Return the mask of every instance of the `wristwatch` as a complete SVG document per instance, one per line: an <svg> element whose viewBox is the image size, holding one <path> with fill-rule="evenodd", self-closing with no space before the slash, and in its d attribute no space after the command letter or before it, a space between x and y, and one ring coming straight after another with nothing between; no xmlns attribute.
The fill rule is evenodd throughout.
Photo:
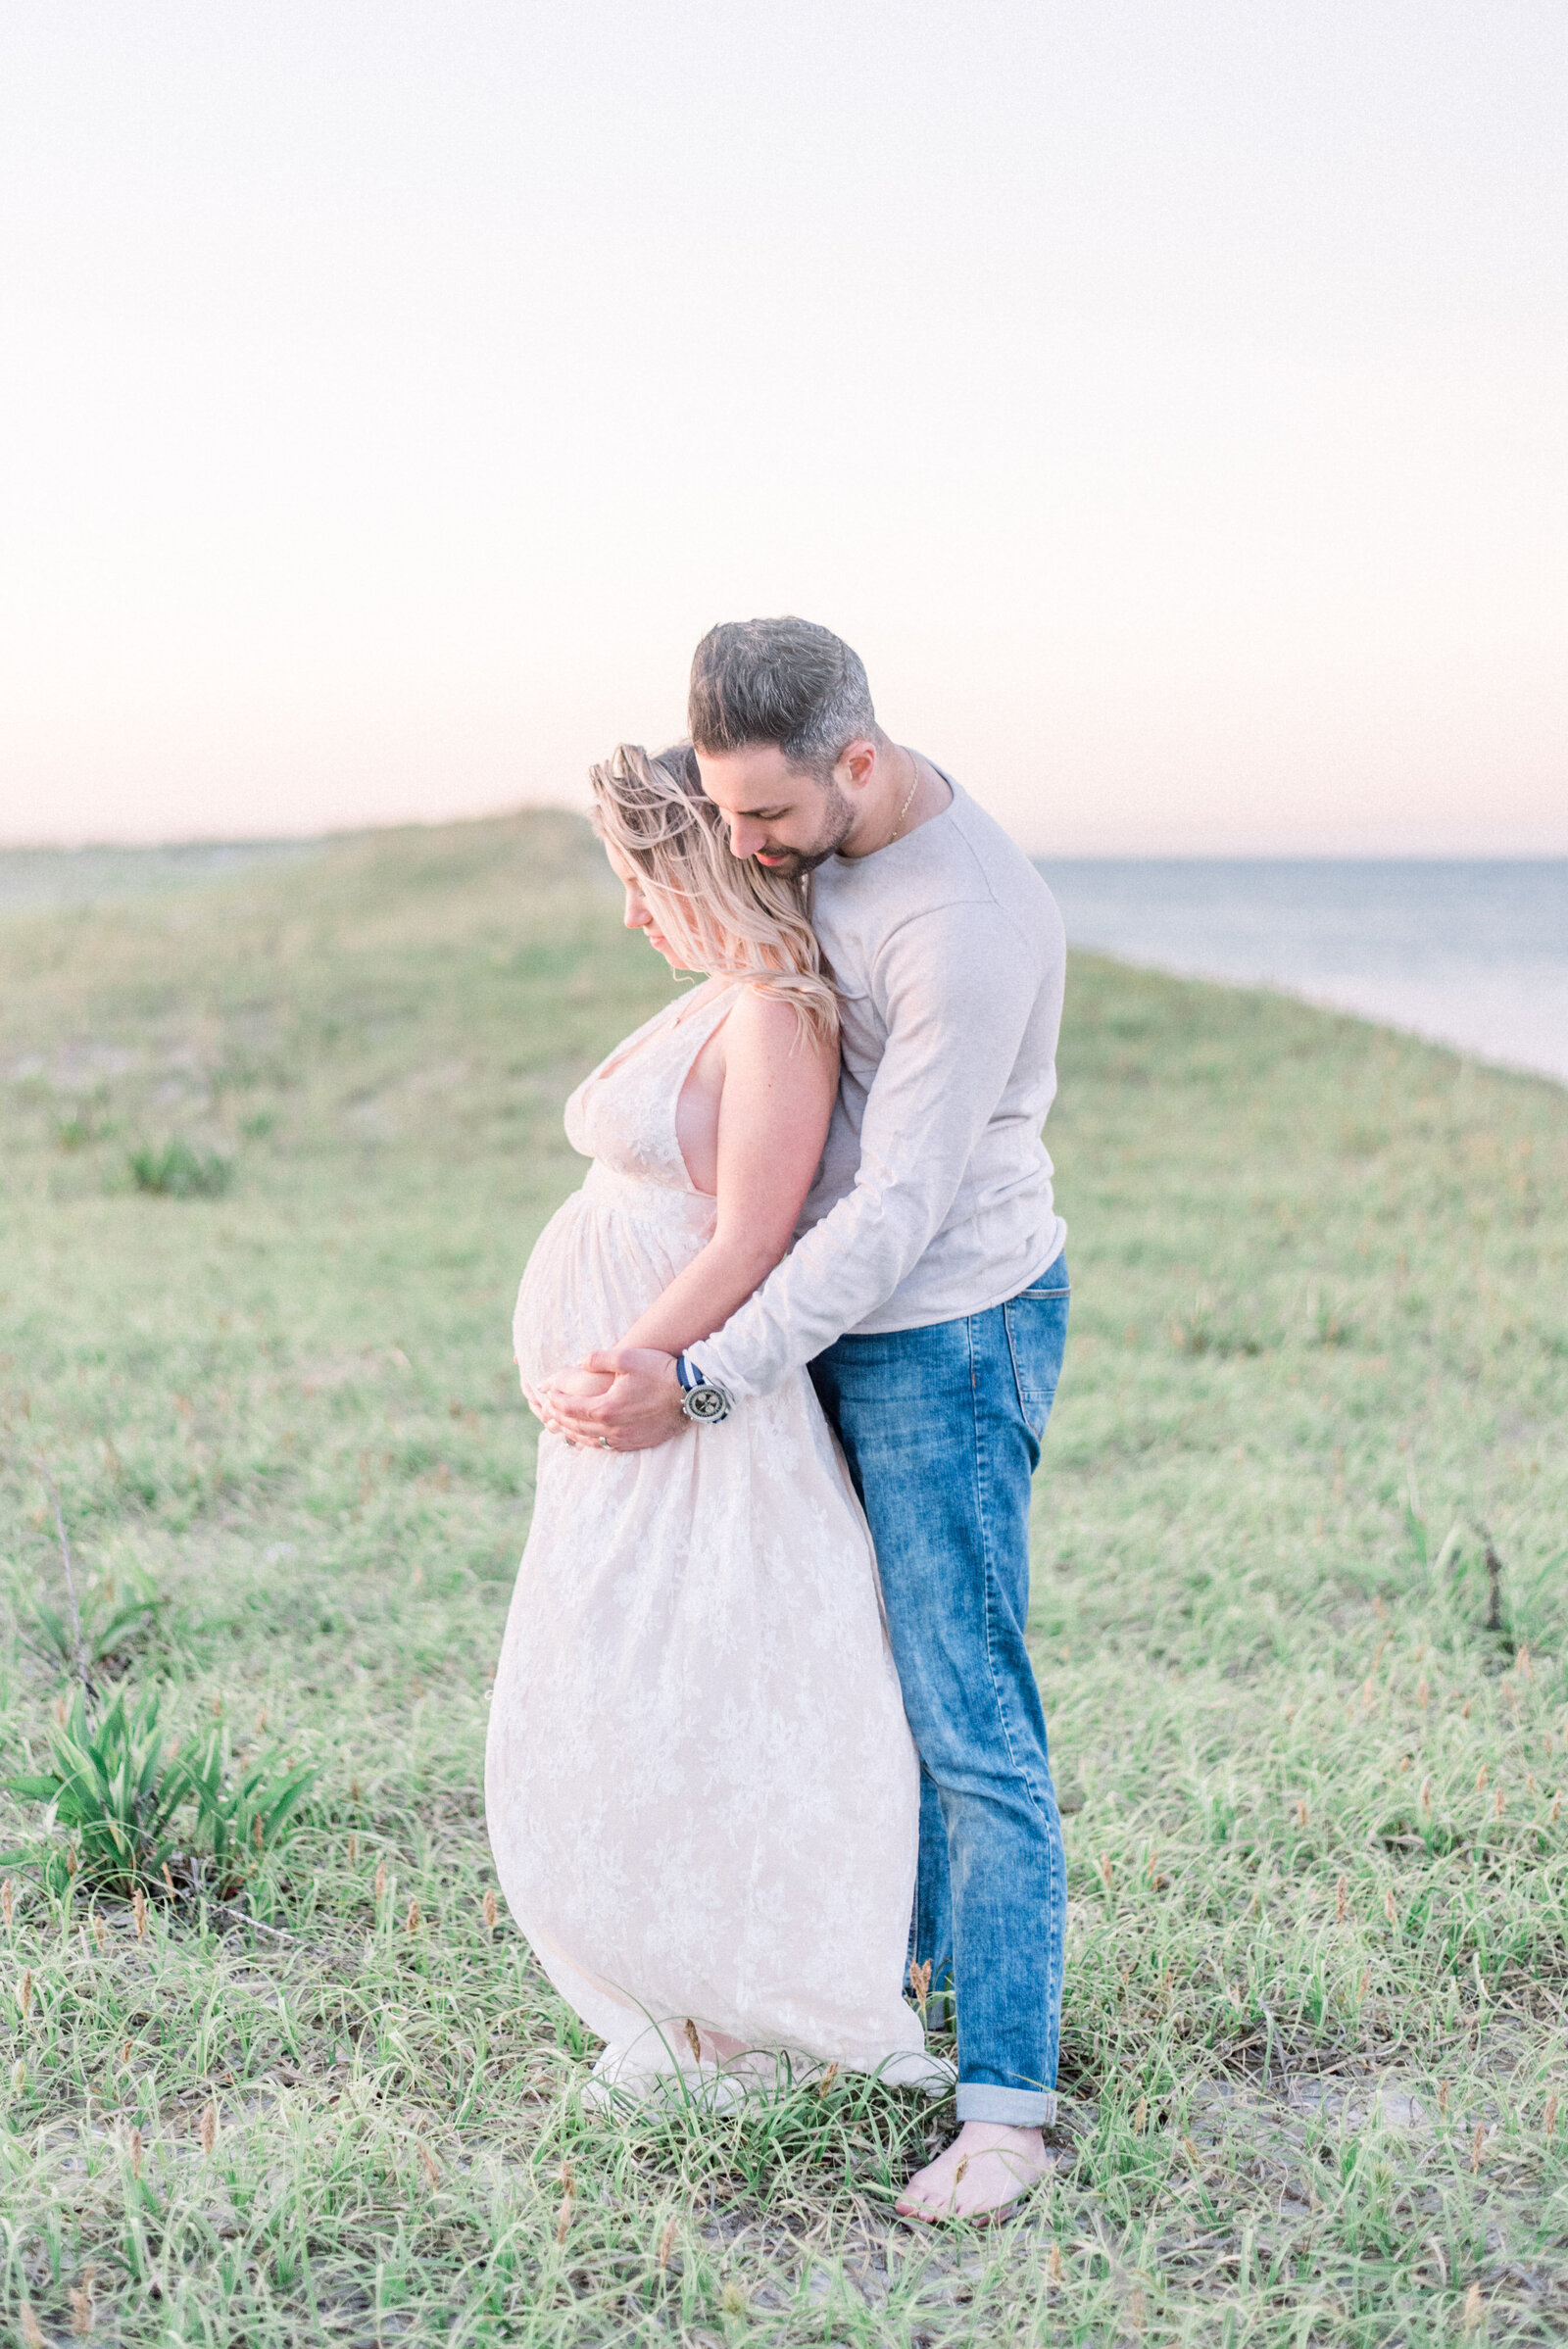
<svg viewBox="0 0 1568 2349"><path fill-rule="evenodd" d="M724 1389L707 1379L697 1366L683 1354L675 1356L676 1377L683 1391L682 1413L696 1425L714 1425L728 1418L733 1407L732 1398Z"/></svg>

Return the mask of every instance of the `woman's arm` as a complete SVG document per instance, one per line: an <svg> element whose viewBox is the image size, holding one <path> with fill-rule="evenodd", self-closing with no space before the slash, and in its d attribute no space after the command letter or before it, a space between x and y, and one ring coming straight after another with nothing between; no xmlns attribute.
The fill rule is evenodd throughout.
<svg viewBox="0 0 1568 2349"><path fill-rule="evenodd" d="M707 1337L749 1297L786 1253L824 1147L838 1082L839 1049L807 1034L786 1003L749 990L743 994L720 1031L725 1050L716 1143L716 1220L712 1239L607 1353L590 1358L608 1365L635 1348L668 1359ZM614 1382L609 1367L551 1375L529 1400L538 1417L573 1442L593 1443L599 1432L579 1419Z"/></svg>
<svg viewBox="0 0 1568 2349"><path fill-rule="evenodd" d="M793 1009L778 999L748 989L741 996L723 1026L724 1067L717 1125L715 1229L710 1242L619 1341L620 1346L678 1353L722 1325L785 1255L822 1153L838 1083L839 1057L836 1043L824 1043L804 1033Z"/></svg>
<svg viewBox="0 0 1568 2349"><path fill-rule="evenodd" d="M716 1137L716 1225L710 1241L619 1340L617 1346L679 1353L722 1325L787 1252L799 1215L820 1159L837 1089L839 1060L837 1046L804 1033L792 1008L778 999L750 990L743 993L721 1029L724 1058ZM576 1371L560 1392L585 1396L611 1385L609 1376ZM557 1387L551 1378L541 1394Z"/></svg>

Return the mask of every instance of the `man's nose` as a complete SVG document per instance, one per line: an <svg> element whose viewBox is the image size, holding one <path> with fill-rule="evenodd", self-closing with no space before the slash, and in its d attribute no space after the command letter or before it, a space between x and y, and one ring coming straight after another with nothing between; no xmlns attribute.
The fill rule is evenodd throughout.
<svg viewBox="0 0 1568 2349"><path fill-rule="evenodd" d="M731 851L737 858L744 858L756 853L764 844L766 837L765 827L745 817L738 816L731 818Z"/></svg>

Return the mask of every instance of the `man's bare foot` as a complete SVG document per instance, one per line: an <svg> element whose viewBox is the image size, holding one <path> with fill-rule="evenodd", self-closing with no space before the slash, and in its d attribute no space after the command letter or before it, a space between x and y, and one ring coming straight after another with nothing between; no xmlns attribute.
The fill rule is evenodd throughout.
<svg viewBox="0 0 1568 2349"><path fill-rule="evenodd" d="M931 2223L947 2220L982 2221L1002 2214L1053 2167L1040 2130L973 2120L964 2124L955 2141L933 2162L911 2177L896 2205L899 2215Z"/></svg>

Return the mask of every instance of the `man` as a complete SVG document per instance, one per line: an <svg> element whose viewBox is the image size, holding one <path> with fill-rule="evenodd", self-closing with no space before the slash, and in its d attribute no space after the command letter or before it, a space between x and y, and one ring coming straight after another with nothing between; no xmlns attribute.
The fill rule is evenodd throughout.
<svg viewBox="0 0 1568 2349"><path fill-rule="evenodd" d="M911 1944L912 1981L957 2005L959 2135L907 2184L898 2209L917 2218L976 2217L1006 2206L1048 2166L1041 2126L1054 2118L1065 1927L1065 1862L1039 1695L1025 1647L1030 1481L1060 1370L1069 1305L1063 1236L1040 1130L1053 1097L1065 960L1061 922L1046 885L997 824L925 757L894 744L877 722L860 660L827 629L789 618L721 625L702 641L693 663L689 721L705 792L726 817L732 851L788 875L812 874L812 918L842 1001L842 1080L824 1156L793 1250L720 1331L680 1359L642 1349L591 1356L589 1367L617 1374L597 1401L558 1407L564 1432L625 1449L654 1444L680 1431L688 1399L715 1416L808 1363L867 1512L877 1552L891 1640L922 1771L920 1853Z"/></svg>

